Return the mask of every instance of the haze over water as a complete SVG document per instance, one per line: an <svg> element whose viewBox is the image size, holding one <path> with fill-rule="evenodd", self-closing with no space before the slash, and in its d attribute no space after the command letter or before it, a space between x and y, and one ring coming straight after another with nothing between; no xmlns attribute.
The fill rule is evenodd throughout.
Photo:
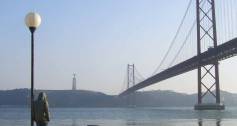
<svg viewBox="0 0 237 126"><path fill-rule="evenodd" d="M52 117L49 126L85 126L89 125L112 126L236 126L237 122L237 108L228 108L224 111L196 111L191 108L53 108L49 111L51 111L51 115ZM29 109L23 108L0 108L0 124L3 126L26 126L30 125L29 121L30 115Z"/></svg>

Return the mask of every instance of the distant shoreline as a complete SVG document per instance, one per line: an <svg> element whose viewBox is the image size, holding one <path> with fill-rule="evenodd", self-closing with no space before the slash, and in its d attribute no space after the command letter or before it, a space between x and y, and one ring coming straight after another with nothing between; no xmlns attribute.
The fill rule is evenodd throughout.
<svg viewBox="0 0 237 126"><path fill-rule="evenodd" d="M46 92L49 101L50 107L57 108L127 108L132 106L141 107L192 107L196 104L197 94L187 94L164 90L150 91L140 92L136 92L135 95L128 97L117 97L117 95L109 95L99 92L90 91L82 90L36 90L35 97L37 97L37 93L41 91ZM30 90L28 89L17 89L13 90L0 90L0 107L2 108L6 107L17 108L27 108L30 104L30 98L29 100ZM237 94L230 93L225 91L221 91L221 96L225 100L224 102L226 106L237 106ZM207 95L206 101L210 102L215 99L212 99L211 95Z"/></svg>

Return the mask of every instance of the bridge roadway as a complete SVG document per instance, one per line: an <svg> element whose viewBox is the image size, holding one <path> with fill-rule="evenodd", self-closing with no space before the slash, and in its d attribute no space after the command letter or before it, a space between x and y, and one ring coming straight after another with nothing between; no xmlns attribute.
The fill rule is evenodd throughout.
<svg viewBox="0 0 237 126"><path fill-rule="evenodd" d="M210 64L212 64L217 60L219 61L227 59L237 55L237 38L235 38L218 46L215 48L210 48L206 51L202 53L198 56L195 56L174 66L167 69L153 76L152 76L145 80L126 90L120 94L118 95L120 96L124 96L143 88L159 82L178 75L191 71L197 68L199 67L197 66L202 66Z"/></svg>

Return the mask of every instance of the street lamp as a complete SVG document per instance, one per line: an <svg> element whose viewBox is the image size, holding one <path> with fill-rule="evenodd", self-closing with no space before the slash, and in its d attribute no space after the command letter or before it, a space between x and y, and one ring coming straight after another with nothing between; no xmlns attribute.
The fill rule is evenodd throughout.
<svg viewBox="0 0 237 126"><path fill-rule="evenodd" d="M41 23L41 18L39 14L37 13L31 12L27 14L25 18L25 23L26 25L29 29L31 33L31 126L33 126L34 125L33 120L33 110L34 94L34 33L36 29Z"/></svg>

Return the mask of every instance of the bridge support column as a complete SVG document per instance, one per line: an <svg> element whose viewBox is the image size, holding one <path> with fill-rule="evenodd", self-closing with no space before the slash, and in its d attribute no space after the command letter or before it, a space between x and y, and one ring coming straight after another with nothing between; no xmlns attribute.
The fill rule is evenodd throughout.
<svg viewBox="0 0 237 126"><path fill-rule="evenodd" d="M135 85L135 68L134 64L130 65L131 64L128 64L127 69L127 89L128 89L133 86ZM126 96L127 98L127 106L130 107L134 107L135 105L135 92L132 93Z"/></svg>
<svg viewBox="0 0 237 126"><path fill-rule="evenodd" d="M217 46L217 38L216 27L215 6L215 0L196 0L196 4L197 30L197 54L199 57L199 64L200 64L198 68L198 102L195 106L196 111L197 110L222 110L226 107L222 104L221 105L220 97L219 76L218 60L209 63L209 65L200 65L202 64L200 54L208 49L216 48ZM201 46L204 42L205 44L203 45L210 43L212 44L208 44L209 48ZM212 98L214 99L210 99L210 95ZM213 92L213 88L215 88L214 90Z"/></svg>

